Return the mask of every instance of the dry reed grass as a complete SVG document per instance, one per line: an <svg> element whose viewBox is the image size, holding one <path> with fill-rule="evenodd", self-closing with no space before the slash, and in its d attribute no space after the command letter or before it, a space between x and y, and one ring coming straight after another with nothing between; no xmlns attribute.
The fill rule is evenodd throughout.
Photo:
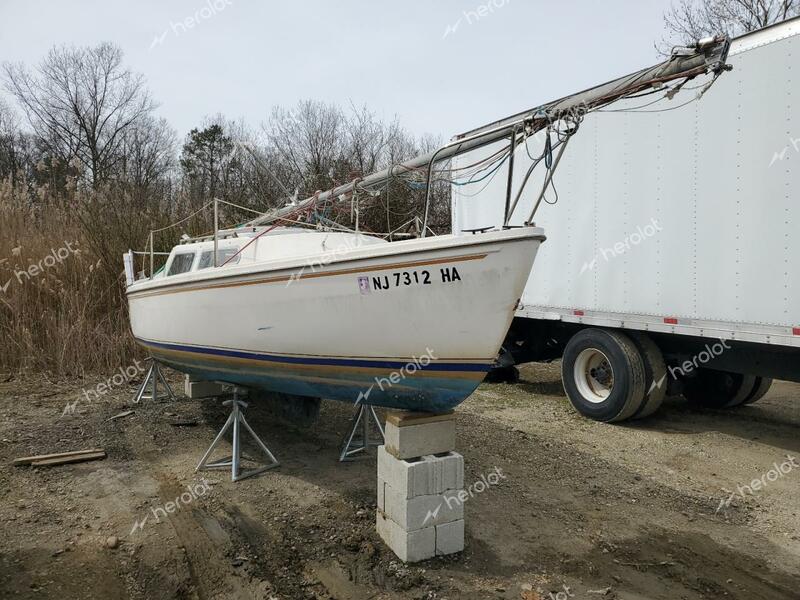
<svg viewBox="0 0 800 600"><path fill-rule="evenodd" d="M91 239L98 234L87 235L85 221L80 218L80 199L74 193L65 199L50 198L45 188L36 191L36 203L31 203L28 191L15 189L6 181L0 184L0 289L0 329L0 370L17 374L35 372L57 377L82 376L87 373L111 371L134 360L136 349L129 330L121 273L121 259L112 265L96 251L96 243ZM102 254L122 256L124 243L114 244L116 232L106 231Z"/></svg>

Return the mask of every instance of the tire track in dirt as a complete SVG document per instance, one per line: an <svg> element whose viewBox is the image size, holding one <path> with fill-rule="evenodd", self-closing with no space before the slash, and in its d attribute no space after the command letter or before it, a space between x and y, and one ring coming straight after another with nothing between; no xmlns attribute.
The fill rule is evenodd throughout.
<svg viewBox="0 0 800 600"><path fill-rule="evenodd" d="M191 578L200 600L212 600L224 598L264 598L264 594L272 590L272 586L269 582L253 579L237 570L234 565L236 561L235 550L223 526L207 507L202 505L204 498L199 498L190 503L179 505L178 509L168 514L168 521L180 542L180 546L186 556ZM175 479L161 476L159 490L160 498L165 502L173 502L186 493L186 489Z"/></svg>

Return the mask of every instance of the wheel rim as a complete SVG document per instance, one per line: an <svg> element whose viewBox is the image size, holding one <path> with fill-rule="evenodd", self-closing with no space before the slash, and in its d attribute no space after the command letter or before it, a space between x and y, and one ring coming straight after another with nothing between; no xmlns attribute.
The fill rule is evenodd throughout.
<svg viewBox="0 0 800 600"><path fill-rule="evenodd" d="M573 378L580 393L589 403L600 404L607 400L613 390L614 382L614 372L608 357L602 352L594 348L589 348L582 351L578 356L575 362Z"/></svg>

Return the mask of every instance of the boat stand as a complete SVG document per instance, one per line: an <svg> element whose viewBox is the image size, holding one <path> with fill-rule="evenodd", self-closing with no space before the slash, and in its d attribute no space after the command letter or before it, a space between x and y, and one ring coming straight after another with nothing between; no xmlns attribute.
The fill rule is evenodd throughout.
<svg viewBox="0 0 800 600"><path fill-rule="evenodd" d="M355 455L367 450L371 446L376 447L383 444L385 439L383 428L373 406L359 403L351 421L351 424L344 438L343 437L339 462L344 462L352 460ZM370 426L373 422L379 434L379 438L373 438ZM359 429L359 425L361 425L361 431L360 440L356 435Z"/></svg>
<svg viewBox="0 0 800 600"><path fill-rule="evenodd" d="M172 401L177 400L161 369L160 363L152 357L147 359L151 364L144 379L139 387L133 403L138 404L141 400L148 399L157 400L166 398ZM165 390L166 394L160 397L158 395L158 389L159 381ZM145 394L148 388L149 383L151 390L149 395Z"/></svg>
<svg viewBox="0 0 800 600"><path fill-rule="evenodd" d="M276 467L280 464L274 456L249 425L244 416L242 409L247 408L248 404L238 398L238 389L234 388L234 399L224 401L222 405L231 406L231 412L225 424L212 443L200 461L195 471L218 469L231 469L231 480L235 482ZM242 426L246 429L269 460L269 462L258 468L246 471L242 469L241 463L242 459L240 434ZM233 451L230 457L212 463L208 462L210 455L222 440L224 435L231 426L233 427L232 440ZM258 462L257 460L244 456L244 458L253 462Z"/></svg>

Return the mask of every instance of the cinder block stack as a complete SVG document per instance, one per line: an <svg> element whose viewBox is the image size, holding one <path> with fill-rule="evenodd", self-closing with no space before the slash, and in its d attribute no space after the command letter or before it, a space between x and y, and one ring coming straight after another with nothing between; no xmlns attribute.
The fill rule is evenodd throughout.
<svg viewBox="0 0 800 600"><path fill-rule="evenodd" d="M217 383L200 380L188 374L185 375L184 386L185 394L188 398L193 399L220 396L224 394L224 389L222 385Z"/></svg>
<svg viewBox="0 0 800 600"><path fill-rule="evenodd" d="M377 531L384 541L400 559L406 562L417 562L441 555L456 553L464 549L463 503L458 496L464 485L464 458L455 451L455 421L453 412L437 415L394 411L387 414L385 433L386 444L378 448L378 496Z"/></svg>

